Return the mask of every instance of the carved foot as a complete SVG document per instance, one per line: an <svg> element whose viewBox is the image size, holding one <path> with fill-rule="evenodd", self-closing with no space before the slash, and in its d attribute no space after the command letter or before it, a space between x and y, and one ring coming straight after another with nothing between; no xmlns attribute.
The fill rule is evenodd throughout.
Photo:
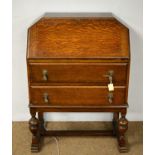
<svg viewBox="0 0 155 155"><path fill-rule="evenodd" d="M31 151L34 152L38 152L40 148L40 138L39 125L39 121L35 116L36 113L31 111L31 116L32 116L30 120L29 121L29 128L32 134L32 138Z"/></svg>
<svg viewBox="0 0 155 155"><path fill-rule="evenodd" d="M121 113L121 117L118 122L118 137L119 151L122 152L127 152L128 150L128 149L125 137L125 132L127 131L128 127L128 121L125 117L126 113Z"/></svg>

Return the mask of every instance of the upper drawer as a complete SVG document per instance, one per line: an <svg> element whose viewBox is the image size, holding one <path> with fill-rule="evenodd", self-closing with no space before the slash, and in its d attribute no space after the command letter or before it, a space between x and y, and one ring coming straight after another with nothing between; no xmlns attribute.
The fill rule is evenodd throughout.
<svg viewBox="0 0 155 155"><path fill-rule="evenodd" d="M29 66L29 74L30 82L33 83L48 83L46 84L53 83L87 83L89 86L89 83L95 83L95 85L107 85L108 82L109 84L109 78L104 75L108 75L109 71L113 71L112 79L114 84L117 85L124 85L126 84L127 74L127 63L30 63Z"/></svg>

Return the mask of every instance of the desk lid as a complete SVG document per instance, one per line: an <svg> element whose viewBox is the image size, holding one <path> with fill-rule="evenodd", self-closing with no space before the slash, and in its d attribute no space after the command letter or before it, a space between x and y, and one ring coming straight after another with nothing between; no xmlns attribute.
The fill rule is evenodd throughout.
<svg viewBox="0 0 155 155"><path fill-rule="evenodd" d="M28 33L28 38L27 55L28 59L50 59L94 59L129 59L129 35L128 28L122 24L109 13L92 14L92 13L87 14L77 13L72 14L68 13L66 14L52 14L48 13L37 22L29 28Z"/></svg>

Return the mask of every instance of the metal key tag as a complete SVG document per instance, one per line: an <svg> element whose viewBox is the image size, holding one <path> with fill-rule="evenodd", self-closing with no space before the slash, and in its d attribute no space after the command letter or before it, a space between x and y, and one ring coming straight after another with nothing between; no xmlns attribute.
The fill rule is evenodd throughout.
<svg viewBox="0 0 155 155"><path fill-rule="evenodd" d="M108 84L108 90L110 91L114 91L114 87L113 83L109 83L111 84Z"/></svg>

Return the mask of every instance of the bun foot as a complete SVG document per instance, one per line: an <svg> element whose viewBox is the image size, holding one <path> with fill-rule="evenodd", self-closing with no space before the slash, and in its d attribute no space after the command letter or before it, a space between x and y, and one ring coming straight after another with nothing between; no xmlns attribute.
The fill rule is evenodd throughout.
<svg viewBox="0 0 155 155"><path fill-rule="evenodd" d="M125 153L129 151L126 141L125 141L123 137L123 144L121 143L118 144L118 148L120 153Z"/></svg>
<svg viewBox="0 0 155 155"><path fill-rule="evenodd" d="M119 146L119 152L122 153L127 153L128 152L128 148L125 146Z"/></svg>
<svg viewBox="0 0 155 155"><path fill-rule="evenodd" d="M40 147L39 144L32 144L31 147L31 151L32 153L36 153L40 151Z"/></svg>

